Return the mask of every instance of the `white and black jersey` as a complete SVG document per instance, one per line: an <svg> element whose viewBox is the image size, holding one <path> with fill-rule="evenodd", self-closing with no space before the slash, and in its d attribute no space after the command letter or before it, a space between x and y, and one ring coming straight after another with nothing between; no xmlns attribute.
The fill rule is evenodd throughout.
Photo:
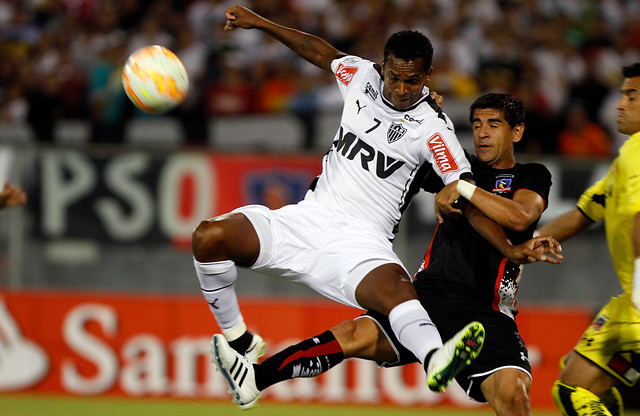
<svg viewBox="0 0 640 416"><path fill-rule="evenodd" d="M315 180L305 198L367 222L392 240L403 212L417 191L429 170L434 170L445 184L471 174L470 165L455 134L453 125L425 89L425 96L409 108L402 110L396 108L382 96L383 81L379 66L370 61L353 56L342 56L332 61L332 69L345 102L340 125L331 148L323 160L323 170L320 176Z"/></svg>

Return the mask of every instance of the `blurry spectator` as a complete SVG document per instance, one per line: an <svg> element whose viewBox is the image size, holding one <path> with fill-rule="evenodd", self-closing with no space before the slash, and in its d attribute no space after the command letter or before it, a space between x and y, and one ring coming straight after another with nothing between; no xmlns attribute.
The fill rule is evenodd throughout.
<svg viewBox="0 0 640 416"><path fill-rule="evenodd" d="M15 83L7 87L4 92L4 99L0 106L0 121L8 123L21 123L27 121L28 105L23 88L20 84Z"/></svg>
<svg viewBox="0 0 640 416"><path fill-rule="evenodd" d="M190 144L206 144L208 140L208 124L207 115L203 104L205 87L204 83L207 81L207 65L208 53L204 44L196 41L194 32L188 25L184 24L178 27L175 38L175 46L173 50L180 59L185 67L189 78L189 88L185 100L173 113L180 121L186 142Z"/></svg>
<svg viewBox="0 0 640 416"><path fill-rule="evenodd" d="M544 79L535 59L530 56L523 59L521 77L512 93L524 103L526 111L526 129L524 134L526 139L519 143L523 148L515 147L519 151L524 151L530 153L555 153L557 145L557 134L559 130L557 116L547 89L544 88Z"/></svg>
<svg viewBox="0 0 640 416"><path fill-rule="evenodd" d="M609 93L610 87L599 78L595 67L598 50L593 50L591 54L587 54L585 61L585 73L583 78L569 87L568 98L569 101L577 100L581 102L589 120L597 123L600 110L603 101Z"/></svg>
<svg viewBox="0 0 640 416"><path fill-rule="evenodd" d="M40 78L35 78L33 85L29 91L27 100L29 109L27 119L34 133L36 140L43 142L51 142L55 141L55 129L56 123L62 112L61 108L60 87L56 75L52 73Z"/></svg>
<svg viewBox="0 0 640 416"><path fill-rule="evenodd" d="M558 149L559 153L565 156L578 157L609 157L611 154L611 143L607 133L602 127L589 119L587 112L580 101L575 100L571 102L567 109L564 119L564 125L558 135Z"/></svg>
<svg viewBox="0 0 640 416"><path fill-rule="evenodd" d="M124 44L105 48L89 70L88 89L90 108L91 130L91 141L98 142L121 143L126 141L126 125L133 111L133 106L127 97L122 86L122 67L126 58Z"/></svg>
<svg viewBox="0 0 640 416"><path fill-rule="evenodd" d="M87 107L87 81L85 71L75 62L72 59L70 47L60 48L58 67L56 71L56 75L60 86L60 98L62 109L62 115L66 118L87 118L89 114Z"/></svg>
<svg viewBox="0 0 640 416"><path fill-rule="evenodd" d="M479 88L475 80L471 77L456 69L453 63L452 58L445 50L438 59L434 60L434 68L436 69L431 76L430 88L436 91L443 96L450 96L461 99L471 99L478 96Z"/></svg>
<svg viewBox="0 0 640 416"><path fill-rule="evenodd" d="M224 116L246 114L253 111L254 97L254 89L247 79L245 72L234 66L234 60L228 56L222 63L222 72L218 80L211 84L206 93L205 103L208 113L213 116Z"/></svg>
<svg viewBox="0 0 640 416"><path fill-rule="evenodd" d="M264 80L258 88L256 92L255 102L257 112L282 112L288 108L290 98L295 94L294 85L296 74L289 63L285 61L281 61L278 63L275 62L269 65L266 64L261 67L264 71Z"/></svg>
<svg viewBox="0 0 640 416"><path fill-rule="evenodd" d="M315 82L307 77L298 77L295 93L291 97L289 101L289 109L298 119L302 125L303 133L303 149L312 149L316 139L318 108L318 100L315 88Z"/></svg>
<svg viewBox="0 0 640 416"><path fill-rule="evenodd" d="M161 21L156 15L147 15L141 23L138 31L134 31L128 38L126 51L127 55L132 53L141 48L151 45L160 45L173 50L173 37L165 31Z"/></svg>

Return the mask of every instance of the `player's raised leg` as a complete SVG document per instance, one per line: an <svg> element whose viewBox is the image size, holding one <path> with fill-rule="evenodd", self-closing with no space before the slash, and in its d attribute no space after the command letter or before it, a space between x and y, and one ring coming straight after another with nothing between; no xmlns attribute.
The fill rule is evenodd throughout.
<svg viewBox="0 0 640 416"><path fill-rule="evenodd" d="M192 246L195 268L202 292L218 324L231 347L242 354L246 354L251 361L257 362L263 351L264 342L259 335L250 333L247 328L240 310L235 290L235 282L237 278L237 272L236 265L247 267L252 265L256 260L259 254L260 244L257 234L251 223L242 213L231 213L201 222L192 235Z"/></svg>
<svg viewBox="0 0 640 416"><path fill-rule="evenodd" d="M359 304L365 308L387 315L392 329L400 343L414 354L425 367L429 388L436 391L444 391L454 377L474 360L480 352L484 341L484 329L480 323L471 323L443 345L440 335L428 314L417 298L417 294L405 270L399 264L384 264L369 272L356 287L355 294Z"/></svg>

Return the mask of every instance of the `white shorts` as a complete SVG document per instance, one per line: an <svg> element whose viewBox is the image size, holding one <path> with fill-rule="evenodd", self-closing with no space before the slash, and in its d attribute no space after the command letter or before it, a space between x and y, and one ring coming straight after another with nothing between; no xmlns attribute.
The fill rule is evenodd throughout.
<svg viewBox="0 0 640 416"><path fill-rule="evenodd" d="M347 216L337 211L331 211L310 201L301 201L300 203L286 206L277 210L271 210L261 205L251 205L239 208L232 212L242 212L251 222L257 233L260 243L260 255L251 269L272 276L283 277L295 282L303 283L329 299L357 308L362 308L355 299L355 289L363 278L372 270L382 265L391 263L400 265L408 273L392 249L392 244L382 232L377 232L369 225L355 218Z"/></svg>

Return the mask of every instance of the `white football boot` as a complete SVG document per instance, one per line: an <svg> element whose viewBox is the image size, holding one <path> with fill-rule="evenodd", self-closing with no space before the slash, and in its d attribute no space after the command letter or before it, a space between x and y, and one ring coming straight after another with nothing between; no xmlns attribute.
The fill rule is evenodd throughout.
<svg viewBox="0 0 640 416"><path fill-rule="evenodd" d="M430 390L442 392L446 389L457 374L469 365L479 354L483 346L485 335L485 331L483 325L479 322L475 321L470 323L457 333L432 354L427 367L427 385Z"/></svg>
<svg viewBox="0 0 640 416"><path fill-rule="evenodd" d="M241 409L250 409L256 405L261 392L257 389L253 365L249 358L240 354L230 347L224 335L220 334L216 334L212 336L211 347L212 360L224 377L229 387L229 393L233 395L233 400ZM258 336L260 341L263 339Z"/></svg>

